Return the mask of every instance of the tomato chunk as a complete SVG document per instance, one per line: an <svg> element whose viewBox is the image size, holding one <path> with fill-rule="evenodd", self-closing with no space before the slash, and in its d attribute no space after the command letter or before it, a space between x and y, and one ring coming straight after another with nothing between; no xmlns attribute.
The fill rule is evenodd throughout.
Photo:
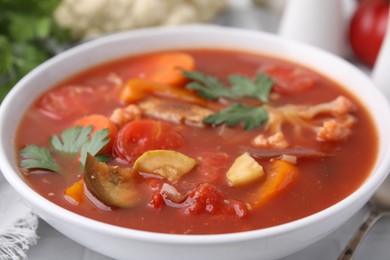
<svg viewBox="0 0 390 260"><path fill-rule="evenodd" d="M148 206L155 209L159 209L165 204L164 199L160 192L158 191L157 191L153 193L151 198L148 204Z"/></svg>
<svg viewBox="0 0 390 260"><path fill-rule="evenodd" d="M120 158L132 164L140 155L150 150L165 149L171 149L173 150L182 147L184 144L184 140L180 133L175 130L173 126L168 123L147 119L143 119L130 122L121 128L117 136L114 146L114 153Z"/></svg>
<svg viewBox="0 0 390 260"><path fill-rule="evenodd" d="M234 215L240 218L246 216L248 212L248 210L244 203L239 201L226 199L224 195L213 185L207 183L203 183L192 190L188 195L187 199L183 203L185 206L184 210L184 214L188 215L209 214L213 215L217 214L228 215Z"/></svg>
<svg viewBox="0 0 390 260"><path fill-rule="evenodd" d="M189 191L186 195L182 195L176 188L169 184L164 184L159 191L154 191L148 205L148 206L155 209L159 209L165 206L181 209L184 215L188 216L205 214L214 215L223 218L226 216L232 216L240 218L245 217L248 213L248 209L245 203L240 201L226 198L214 185L207 183L202 183Z"/></svg>
<svg viewBox="0 0 390 260"><path fill-rule="evenodd" d="M203 182L206 181L210 183L214 182L221 179L221 178L225 178L225 174L229 165L229 157L226 153L222 152L203 152L199 157L199 163L198 170L202 178L201 179Z"/></svg>
<svg viewBox="0 0 390 260"><path fill-rule="evenodd" d="M92 112L92 107L97 106L101 106L103 102L107 102L105 98L108 94L112 95L112 89L108 86L104 86L94 87L82 85L75 85L71 84L48 92L37 101L36 106L41 112L50 118L58 120L68 119L82 115L85 115Z"/></svg>
<svg viewBox="0 0 390 260"><path fill-rule="evenodd" d="M316 76L308 71L296 66L285 64L274 64L261 67L258 72L263 72L270 76L275 82L273 89L276 93L285 94L291 94L298 93L305 90L312 88L318 80Z"/></svg>

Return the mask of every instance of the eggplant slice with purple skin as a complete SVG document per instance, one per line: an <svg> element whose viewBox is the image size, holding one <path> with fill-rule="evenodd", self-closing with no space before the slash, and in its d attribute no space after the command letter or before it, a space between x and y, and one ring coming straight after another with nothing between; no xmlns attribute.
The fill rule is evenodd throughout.
<svg viewBox="0 0 390 260"><path fill-rule="evenodd" d="M136 189L135 182L136 171L130 168L124 168L116 166L110 166L105 163L97 161L94 157L89 154L88 153L85 165L85 183L90 192L97 197L100 201L109 206L124 208L132 207L140 203L140 192Z"/></svg>

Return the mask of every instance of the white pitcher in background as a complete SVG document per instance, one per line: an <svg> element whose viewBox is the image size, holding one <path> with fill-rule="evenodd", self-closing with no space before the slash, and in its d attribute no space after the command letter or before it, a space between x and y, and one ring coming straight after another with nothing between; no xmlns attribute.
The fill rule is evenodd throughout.
<svg viewBox="0 0 390 260"><path fill-rule="evenodd" d="M343 5L343 1L339 0L287 0L279 30L279 34L284 37L308 43L326 50L340 56L344 56L345 34L345 24Z"/></svg>
<svg viewBox="0 0 390 260"><path fill-rule="evenodd" d="M376 86L380 88L390 102L390 13L387 25L387 31L375 64L372 73L372 79Z"/></svg>

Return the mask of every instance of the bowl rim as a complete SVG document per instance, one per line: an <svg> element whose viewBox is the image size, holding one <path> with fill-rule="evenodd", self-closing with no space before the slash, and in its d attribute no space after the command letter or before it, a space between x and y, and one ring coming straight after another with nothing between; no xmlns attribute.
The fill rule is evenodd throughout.
<svg viewBox="0 0 390 260"><path fill-rule="evenodd" d="M372 193L386 177L390 166L390 149L387 149L382 162L376 162L377 168L371 171L376 173L376 178L369 177L360 187L347 197L335 204L323 210L303 218L279 225L261 229L234 233L193 235L171 234L139 230L112 225L83 216L61 207L45 198L33 190L13 168L11 163L6 159L6 151L3 144L4 140L0 139L0 169L6 179L28 203L63 221L78 225L107 234L114 234L123 238L132 238L163 243L187 244L188 245L211 244L250 240L254 238L259 238L278 235L309 226L339 212L344 208L348 207L368 193ZM72 54L76 54L102 44L106 44L123 39L130 39L136 37L143 37L150 34L181 33L190 31L193 33L207 31L214 32L225 31L234 34L254 34L270 41L281 41L280 37L269 33L249 30L206 25L192 25L167 28L151 28L128 32L117 33L89 41L81 44L55 56L37 67L17 83L4 100L0 108L0 128L6 127L4 120L8 107L12 107L12 102L23 87L33 78L40 75L44 70ZM282 39L288 44L311 50L321 55L330 57L341 65L349 67L364 76L362 72L344 60L329 53L306 44L287 39ZM390 111L390 107L388 102L380 91L371 82L373 95L379 100L375 101L380 103Z"/></svg>

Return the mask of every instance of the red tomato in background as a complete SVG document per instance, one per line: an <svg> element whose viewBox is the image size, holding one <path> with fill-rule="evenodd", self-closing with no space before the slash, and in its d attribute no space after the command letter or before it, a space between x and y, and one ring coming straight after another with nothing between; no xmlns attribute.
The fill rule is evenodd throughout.
<svg viewBox="0 0 390 260"><path fill-rule="evenodd" d="M374 65L382 43L386 32L387 22L389 14L389 0L360 0L357 8L351 19L349 31L349 40L353 51L358 59L370 66Z"/></svg>

